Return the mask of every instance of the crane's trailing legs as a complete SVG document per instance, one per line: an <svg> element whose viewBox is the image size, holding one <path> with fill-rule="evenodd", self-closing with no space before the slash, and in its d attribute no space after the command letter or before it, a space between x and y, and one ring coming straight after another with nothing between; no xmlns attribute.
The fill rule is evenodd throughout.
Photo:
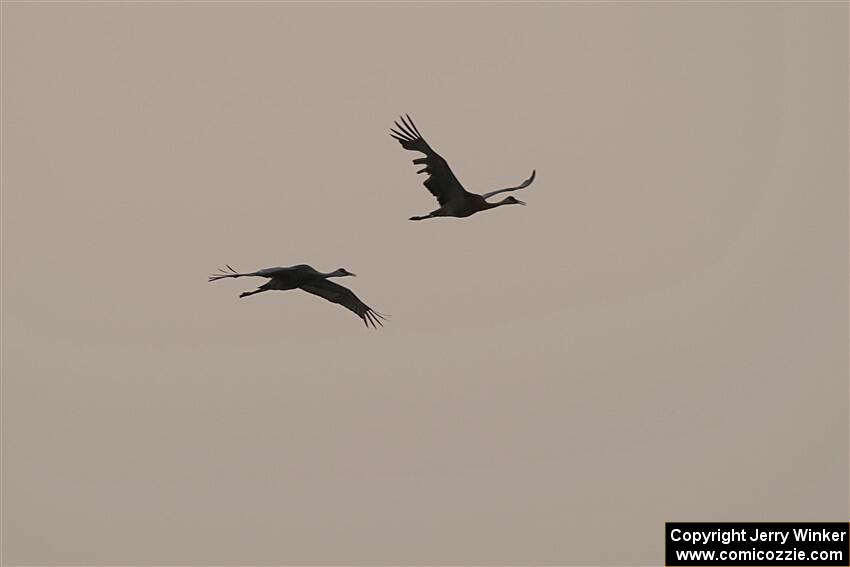
<svg viewBox="0 0 850 567"><path fill-rule="evenodd" d="M210 282L226 278L235 278L253 275L255 274L244 274L238 272L230 266L226 264L226 269L221 269L219 273L209 277ZM241 298L245 297L269 290L270 288L264 285L253 291L243 292L238 296Z"/></svg>
<svg viewBox="0 0 850 567"><path fill-rule="evenodd" d="M239 273L229 265L226 265L226 269L220 269L218 273L213 275L208 278L208 281L211 282L221 279L228 278L237 278L252 274L245 274Z"/></svg>
<svg viewBox="0 0 850 567"><path fill-rule="evenodd" d="M427 215L421 216L414 216L409 218L409 220L416 221L423 220L435 217L436 215L432 212Z"/></svg>
<svg viewBox="0 0 850 567"><path fill-rule="evenodd" d="M245 292L240 293L239 298L243 298L252 295L262 292L267 291L269 290L261 287L253 291Z"/></svg>

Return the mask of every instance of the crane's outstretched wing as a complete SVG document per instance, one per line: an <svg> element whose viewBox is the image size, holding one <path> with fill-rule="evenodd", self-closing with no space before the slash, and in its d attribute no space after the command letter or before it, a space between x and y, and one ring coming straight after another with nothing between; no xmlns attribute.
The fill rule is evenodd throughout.
<svg viewBox="0 0 850 567"><path fill-rule="evenodd" d="M321 279L312 282L306 283L301 286L303 290L343 306L355 313L363 320L367 327L371 324L375 328L379 325L383 326L382 320L386 318L383 315L374 311L360 300L352 291L345 287L325 279Z"/></svg>
<svg viewBox="0 0 850 567"><path fill-rule="evenodd" d="M482 195L483 198L486 199L500 193L505 192L518 190L527 187L535 180L536 170L533 170L531 176L519 185L515 187L513 187L497 190L483 194Z"/></svg>
<svg viewBox="0 0 850 567"><path fill-rule="evenodd" d="M424 186L435 196L441 206L451 201L464 199L468 194L452 172L447 162L431 148L418 131L408 115L406 120L402 117L402 125L395 121L397 130L391 128L391 136L400 142L404 149L422 152L426 157L413 160L414 164L425 164L424 168L416 173L427 173L428 177L424 182Z"/></svg>

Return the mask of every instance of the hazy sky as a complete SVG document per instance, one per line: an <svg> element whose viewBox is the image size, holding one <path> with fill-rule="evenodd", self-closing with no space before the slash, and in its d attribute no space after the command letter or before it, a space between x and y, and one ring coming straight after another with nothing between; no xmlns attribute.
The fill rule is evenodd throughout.
<svg viewBox="0 0 850 567"><path fill-rule="evenodd" d="M533 4L3 3L3 124L2 231L3 557L4 564L658 564L665 520L846 520L848 516L848 3L539 3ZM517 185L536 168L537 181L520 195L529 207L504 207L466 219L406 220L437 208L406 152L387 133L398 113L408 113L470 191ZM344 281L369 305L393 316L386 328L372 332L348 311L300 291L237 298L260 281L205 282L225 262L241 270L308 262L324 272L343 266L359 275Z"/></svg>

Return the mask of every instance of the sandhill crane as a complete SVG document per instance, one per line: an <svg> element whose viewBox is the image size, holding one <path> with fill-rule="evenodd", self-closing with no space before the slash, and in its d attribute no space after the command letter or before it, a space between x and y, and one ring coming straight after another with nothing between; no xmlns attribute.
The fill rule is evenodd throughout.
<svg viewBox="0 0 850 567"><path fill-rule="evenodd" d="M426 157L412 160L414 164L422 164L426 167L416 172L429 174L423 185L439 200L440 208L426 215L410 217L410 220L422 220L439 216L460 217L467 217L475 213L503 205L514 204L526 205L511 195L499 202L489 202L485 200L500 193L521 189L530 185L534 180L536 171L534 170L529 178L518 186L497 190L480 195L466 191L454 175L445 159L436 153L423 138L407 114L406 119L401 117L402 125L395 121L397 130L391 128L391 136L400 142L403 148L423 153Z"/></svg>
<svg viewBox="0 0 850 567"><path fill-rule="evenodd" d="M253 276L269 278L269 281L265 283L255 290L241 293L240 298L271 290L285 290L300 289L346 307L360 317L367 326L371 325L376 328L376 324L383 326L382 320L385 320L385 316L373 310L361 301L352 291L345 287L330 281L328 278L351 276L356 275L343 268L327 273L320 272L308 265L301 264L296 266L267 268L248 273L239 273L228 265L217 274L210 276L208 281L211 282L226 278L235 278Z"/></svg>

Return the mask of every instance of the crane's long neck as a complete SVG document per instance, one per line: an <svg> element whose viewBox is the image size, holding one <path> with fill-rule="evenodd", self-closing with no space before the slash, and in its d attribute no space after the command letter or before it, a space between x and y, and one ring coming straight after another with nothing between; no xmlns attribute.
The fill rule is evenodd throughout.
<svg viewBox="0 0 850 567"><path fill-rule="evenodd" d="M349 274L345 273L340 270L335 270L335 271L327 273L321 273L322 278L326 279L328 278L339 277L343 277Z"/></svg>
<svg viewBox="0 0 850 567"><path fill-rule="evenodd" d="M492 209L504 205L511 204L510 199L506 197L505 199L496 202L484 201L484 205L482 208L482 210Z"/></svg>

